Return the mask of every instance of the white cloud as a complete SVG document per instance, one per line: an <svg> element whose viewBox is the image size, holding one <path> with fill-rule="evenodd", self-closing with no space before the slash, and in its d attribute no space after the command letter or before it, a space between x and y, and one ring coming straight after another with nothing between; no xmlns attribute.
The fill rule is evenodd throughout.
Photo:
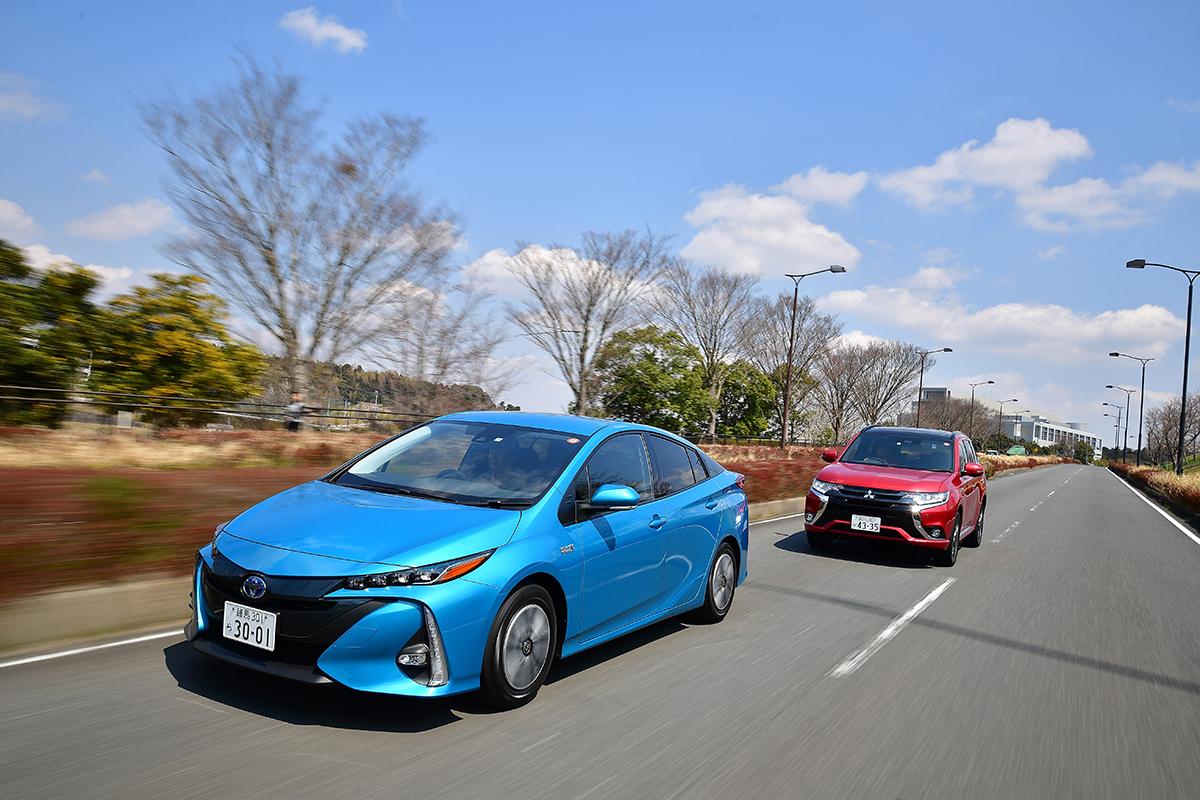
<svg viewBox="0 0 1200 800"><path fill-rule="evenodd" d="M920 209L933 210L972 202L977 187L1010 193L1022 223L1037 230L1063 232L1127 227L1147 220L1149 212L1138 202L1149 199L1167 200L1184 191L1200 191L1200 160L1190 167L1181 163L1160 162L1115 184L1103 178L1085 177L1068 184L1048 185L1050 174L1062 164L1092 156L1092 148L1081 132L1055 128L1045 120L1008 119L997 127L993 140L981 145L976 139L939 155L934 163L896 171L877 178L881 188L899 196Z"/></svg>
<svg viewBox="0 0 1200 800"><path fill-rule="evenodd" d="M1053 244L1037 252L1037 256L1040 260L1049 261L1059 258L1067 250L1062 244Z"/></svg>
<svg viewBox="0 0 1200 800"><path fill-rule="evenodd" d="M864 171L853 173L831 172L820 166L814 166L805 173L797 173L771 189L784 192L799 200L814 203L827 203L847 207L863 191L868 181L868 174Z"/></svg>
<svg viewBox="0 0 1200 800"><path fill-rule="evenodd" d="M807 205L790 196L753 193L738 185L729 185L722 188L702 193L700 203L684 216L687 221L699 230L681 252L686 257L736 272L758 274L817 268L836 262L852 270L861 260L861 253L840 234L810 220Z"/></svg>
<svg viewBox="0 0 1200 800"><path fill-rule="evenodd" d="M1045 119L1026 120L1013 118L999 124L992 140L981 146L977 140L969 141L957 148L944 152L931 164L893 172L878 179L884 190L900 195L919 208L932 208L966 203L973 199L973 186L995 187L1017 191L1034 187L1045 181L1053 170L1062 163L1090 156L1092 151L1087 139L1076 130L1055 128Z"/></svg>
<svg viewBox="0 0 1200 800"><path fill-rule="evenodd" d="M1055 304L1003 303L971 311L952 291L913 287L914 276L904 285L890 287L873 285L860 289L831 292L818 301L825 310L848 313L910 331L923 343L937 346L969 344L972 348L1044 362L1071 363L1103 357L1111 350L1128 350L1160 357L1172 343L1182 337L1183 321L1161 306L1149 305L1092 313L1080 312Z"/></svg>
<svg viewBox="0 0 1200 800"><path fill-rule="evenodd" d="M1200 159L1189 168L1186 164L1160 161L1154 164L1143 172L1128 179L1124 185L1127 190L1136 192L1143 191L1154 195L1162 199L1170 199L1183 191L1200 191Z"/></svg>
<svg viewBox="0 0 1200 800"><path fill-rule="evenodd" d="M26 121L42 118L56 118L62 116L64 110L57 102L38 96L33 91L34 81L14 73L0 73L0 119L15 119Z"/></svg>
<svg viewBox="0 0 1200 800"><path fill-rule="evenodd" d="M115 205L101 212L71 221L65 226L68 233L87 238L105 240L120 240L147 235L168 225L172 220L172 209L160 200L152 198L141 201Z"/></svg>
<svg viewBox="0 0 1200 800"><path fill-rule="evenodd" d="M285 13L280 19L279 26L319 47L329 42L339 53L360 52L367 47L367 35L365 31L343 25L332 15L321 17L316 9L310 6Z"/></svg>
<svg viewBox="0 0 1200 800"><path fill-rule="evenodd" d="M832 343L832 347L836 349L845 346L864 346L889 341L885 338L869 334L860 330L855 330L836 336Z"/></svg>
<svg viewBox="0 0 1200 800"><path fill-rule="evenodd" d="M1025 224L1037 230L1053 232L1067 232L1077 229L1093 230L1128 227L1144 220L1145 210L1130 207L1121 191L1102 179L1084 178L1066 185L1031 187L1017 194L1015 201Z"/></svg>
<svg viewBox="0 0 1200 800"><path fill-rule="evenodd" d="M915 289L931 291L950 289L963 277L963 271L958 269L930 266L924 266L906 280L907 285Z"/></svg>
<svg viewBox="0 0 1200 800"><path fill-rule="evenodd" d="M6 238L19 242L24 241L38 232L39 228L34 220L19 204L6 199L0 198L0 238Z"/></svg>
<svg viewBox="0 0 1200 800"><path fill-rule="evenodd" d="M67 269L76 263L73 259L66 255L51 252L45 245L35 244L22 249L28 262L34 269L40 270ZM111 267L93 264L80 265L97 274L104 283L112 283L130 278L133 274L133 270L127 267Z"/></svg>
<svg viewBox="0 0 1200 800"><path fill-rule="evenodd" d="M81 176L80 179L85 182L102 183L108 183L110 179L108 175L102 171L94 167L93 169Z"/></svg>
<svg viewBox="0 0 1200 800"><path fill-rule="evenodd" d="M1191 100L1183 100L1175 98L1169 98L1166 103L1174 109L1191 113L1200 113L1200 98Z"/></svg>

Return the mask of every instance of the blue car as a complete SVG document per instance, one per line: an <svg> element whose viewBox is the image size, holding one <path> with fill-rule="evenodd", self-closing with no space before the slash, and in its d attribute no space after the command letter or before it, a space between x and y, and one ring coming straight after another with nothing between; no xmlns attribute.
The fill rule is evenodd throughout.
<svg viewBox="0 0 1200 800"><path fill-rule="evenodd" d="M197 556L193 585L193 616L185 631L195 649L248 668L309 683L336 683L361 691L427 697L479 691L495 707L512 708L533 699L557 657L566 657L667 617L691 611L700 621L719 622L729 612L736 587L747 575L748 507L740 475L726 470L685 440L655 428L610 420L513 412L476 412L447 415L386 440L330 473L267 499L222 526Z"/></svg>

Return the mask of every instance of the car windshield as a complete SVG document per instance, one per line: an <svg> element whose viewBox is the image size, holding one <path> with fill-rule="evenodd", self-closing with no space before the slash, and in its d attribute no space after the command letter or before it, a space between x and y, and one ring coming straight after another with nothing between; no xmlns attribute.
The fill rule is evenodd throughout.
<svg viewBox="0 0 1200 800"><path fill-rule="evenodd" d="M861 433L847 448L840 461L846 463L875 465L907 469L948 472L953 470L953 438L943 434L902 431L867 430Z"/></svg>
<svg viewBox="0 0 1200 800"><path fill-rule="evenodd" d="M519 426L467 421L442 420L433 422L405 433L359 459L333 479L338 484L387 493L405 494L463 503L519 507L534 502L561 473L580 447L586 437Z"/></svg>

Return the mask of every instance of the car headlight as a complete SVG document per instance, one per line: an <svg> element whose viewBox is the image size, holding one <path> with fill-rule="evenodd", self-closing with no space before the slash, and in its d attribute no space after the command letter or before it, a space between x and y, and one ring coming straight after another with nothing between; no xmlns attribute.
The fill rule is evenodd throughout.
<svg viewBox="0 0 1200 800"><path fill-rule="evenodd" d="M817 494L823 496L828 494L829 492L840 488L840 485L816 479L813 479L811 486L812 490Z"/></svg>
<svg viewBox="0 0 1200 800"><path fill-rule="evenodd" d="M490 550L485 552L459 559L425 566L363 576L357 576L346 579L345 584L346 589L358 590L391 586L428 585L443 583L471 572L485 562L495 550Z"/></svg>
<svg viewBox="0 0 1200 800"><path fill-rule="evenodd" d="M918 506L930 506L939 505L946 502L949 497L949 493L945 491L941 492L916 492L908 494L911 504Z"/></svg>

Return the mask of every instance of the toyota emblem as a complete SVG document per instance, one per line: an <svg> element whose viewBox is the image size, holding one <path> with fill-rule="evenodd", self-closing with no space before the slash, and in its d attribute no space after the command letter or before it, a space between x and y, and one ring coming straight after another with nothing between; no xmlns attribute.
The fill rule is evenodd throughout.
<svg viewBox="0 0 1200 800"><path fill-rule="evenodd" d="M250 575L245 578L241 587L242 593L248 598L252 600L257 600L262 598L265 594L267 587L265 580L261 576L255 575Z"/></svg>

